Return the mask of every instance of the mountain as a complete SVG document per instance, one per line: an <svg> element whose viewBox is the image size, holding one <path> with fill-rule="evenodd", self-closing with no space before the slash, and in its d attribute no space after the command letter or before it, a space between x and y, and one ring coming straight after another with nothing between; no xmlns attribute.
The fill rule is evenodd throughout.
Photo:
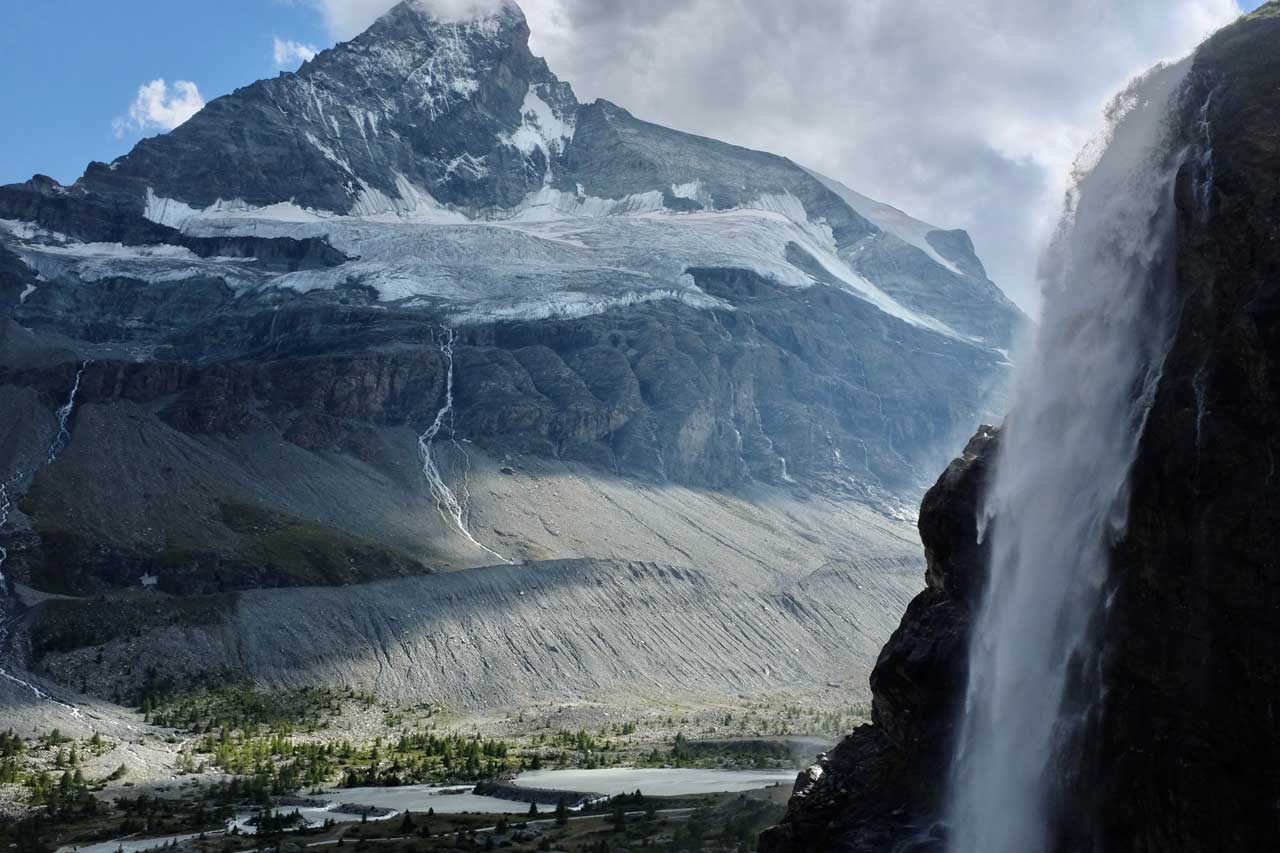
<svg viewBox="0 0 1280 853"><path fill-rule="evenodd" d="M426 602L475 588L442 573L512 562L546 595L542 606L557 609L600 578L653 564L617 594L639 600L657 584L713 637L733 617L698 591L720 582L765 607L822 588L834 633L782 672L764 666L753 691L858 672L891 627L881 616L909 600L919 563L910 510L955 439L1000 410L1009 375L1008 350L1027 320L988 278L967 234L937 229L782 158L646 123L606 100L584 105L528 48L529 28L514 3L472 20L441 20L412 0L397 5L359 37L321 53L298 69L214 100L185 124L64 186L44 177L0 188L0 402L13 416L0 423L0 463L9 507L0 528L14 661L107 697L134 688L149 673L181 678L229 667L267 686L291 683L317 667L252 664L230 638L272 606L305 622L317 587L360 585L348 604L370 618L389 594ZM352 663L320 675L402 692L403 678L387 673L366 625L345 640ZM147 611L133 634L101 626L102 601ZM411 689L476 702L475 694L425 676ZM707 663L655 684L689 690L711 672ZM619 674L598 682L570 664L565 683L619 690ZM732 653L738 661L758 661L769 644L760 633ZM503 658L493 677L517 678L522 660ZM185 644L208 648L205 659L178 653ZM104 665L86 680L84 657Z"/></svg>
<svg viewBox="0 0 1280 853"><path fill-rule="evenodd" d="M1280 686L1276 532L1280 527L1275 474L1280 410L1280 339L1276 319L1280 298L1280 94L1280 3L1271 2L1211 37L1185 65L1160 70L1187 74L1172 109L1170 150L1181 158L1167 206L1177 217L1169 244L1155 244L1153 304L1171 306L1170 330L1137 434L1136 452L1117 518L1128 520L1123 535L1111 534L1101 607L1088 611L1096 640L1065 664L1071 678L1052 732L1061 749L1049 761L1044 851L1269 850L1280 833L1280 742L1274 720ZM931 489L921 508L920 529L928 561L927 588L912 601L870 675L875 723L859 728L800 777L785 821L765 835L762 851L952 850L948 787L964 716L971 661L970 645L986 589L991 586L992 530L977 534L1003 457L999 448L1019 426L1016 407L1003 432L985 427ZM1084 184L1078 209L1104 205L1120 185ZM1004 718L997 734L1013 739L1015 722ZM1043 623L1054 613L1017 614Z"/></svg>

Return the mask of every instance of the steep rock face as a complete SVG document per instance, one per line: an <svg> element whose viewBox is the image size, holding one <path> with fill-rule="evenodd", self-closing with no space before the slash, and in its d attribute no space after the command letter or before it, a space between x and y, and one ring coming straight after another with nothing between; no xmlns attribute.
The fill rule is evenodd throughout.
<svg viewBox="0 0 1280 853"><path fill-rule="evenodd" d="M148 350L147 361L98 358L83 367L77 405L130 413L154 438L133 448L113 432L76 432L106 452L141 453L138 464L167 470L182 465L159 447L174 441L217 447L229 440L270 436L316 457L343 454L400 478L410 474L388 459L379 430L421 434L447 405L453 407L438 439L442 447L462 438L497 458L524 454L584 462L612 475L722 489L761 483L808 488L882 505L915 488L954 423L983 416L985 388L970 385L976 354L995 370L999 357L922 333L837 290L793 291L740 271L700 270L695 276L735 310L706 312L664 302L582 319L475 326L461 330L446 357L443 325L418 312L375 310L360 304L358 291L344 306L296 296L265 312L215 279L147 287L126 278L75 288L41 288L16 312L22 323L49 335ZM124 499L90 508L80 503L75 457L38 470L18 505L47 544L14 549L8 568L16 579L72 594L134 584L144 575L164 577L171 590L199 592L336 579L330 572L258 572L223 522L223 505L245 503L243 488L231 480L180 518L153 507L158 528L184 531L178 541L162 543L131 534L140 503ZM0 368L0 381L15 389L31 389L53 409L63 404L77 372L75 363ZM417 560L430 567L441 559L426 528L418 538L395 545L408 554L374 560L368 571L400 573ZM250 502L269 515L296 515L288 496L302 485L287 479ZM916 339L919 352L912 361L894 358L894 344ZM355 495L339 489L330 498L339 507ZM345 544L325 564L344 558ZM201 569L179 571L190 559Z"/></svg>
<svg viewBox="0 0 1280 853"><path fill-rule="evenodd" d="M1280 735L1276 723L1276 697L1280 695L1280 482L1275 462L1280 455L1280 105L1280 4L1272 3L1211 39L1197 55L1198 104L1213 94L1206 116L1212 137L1212 188L1207 196L1186 185L1178 255L1180 319L1132 477L1133 490L1128 537L1115 554L1116 598L1105 628L1109 688L1087 775L1101 782L1089 803L1097 809L1104 848L1119 851L1268 849L1280 835Z"/></svg>
<svg viewBox="0 0 1280 853"><path fill-rule="evenodd" d="M760 849L769 853L794 853L817 850L856 853L940 849L941 834L934 825L946 791L951 744L966 684L969 625L986 569L987 549L978 541L976 521L998 449L998 432L984 426L926 495L921 510L919 528L927 559L927 588L914 599L878 659L870 679L873 701L873 724L858 729L800 776L783 823L763 836Z"/></svg>
<svg viewBox="0 0 1280 853"><path fill-rule="evenodd" d="M1102 701L1094 707L1081 740L1080 767L1056 780L1067 836L1055 839L1053 850L1158 851L1265 850L1280 836L1280 743L1275 716L1280 686L1280 603L1276 554L1280 515L1275 459L1280 452L1280 340L1276 331L1280 298L1280 121L1280 3L1271 3L1210 39L1195 55L1185 115L1175 116L1185 140L1205 146L1205 159L1187 164L1179 176L1175 331L1132 472L1127 534L1112 552L1110 600L1099 620ZM946 784L949 741L964 687L965 622L944 610L974 593L986 566L970 535L978 510L969 493L933 490L920 515L930 566L930 589L913 603L874 671L877 724L856 732L798 784L786 821L766 835L763 851L943 849L940 800ZM944 505L952 535L929 539L926 519Z"/></svg>

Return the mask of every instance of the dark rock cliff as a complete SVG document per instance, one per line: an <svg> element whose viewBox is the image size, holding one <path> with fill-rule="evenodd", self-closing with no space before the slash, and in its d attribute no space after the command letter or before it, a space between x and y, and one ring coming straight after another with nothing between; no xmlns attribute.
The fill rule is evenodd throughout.
<svg viewBox="0 0 1280 853"><path fill-rule="evenodd" d="M1275 462L1280 452L1280 50L1280 3L1272 3L1216 35L1198 51L1189 80L1193 110L1180 117L1186 138L1210 144L1207 161L1188 165L1179 179L1176 299L1179 306L1173 342L1133 469L1128 533L1112 554L1114 598L1101 619L1103 699L1085 735L1080 768L1059 781L1071 826L1054 849L1122 851L1248 851L1273 849L1280 832L1280 733L1276 717L1280 685L1280 483ZM771 852L942 850L941 817L952 737L964 691L969 605L986 569L976 538L977 495L990 464L993 443L981 434L924 500L920 525L929 560L929 588L912 603L872 675L876 722L854 733L800 779L784 823L766 834L760 849ZM1199 180L1213 176L1207 197Z"/></svg>
<svg viewBox="0 0 1280 853"><path fill-rule="evenodd" d="M987 550L978 542L976 519L998 449L998 431L984 426L926 495L921 508L919 528L927 559L927 588L911 602L899 626L881 652L871 676L873 724L861 727L800 776L784 822L764 835L760 850L776 853L822 850L855 853L935 849L939 838L933 827L945 793L952 738L966 682L969 627L986 569Z"/></svg>
<svg viewBox="0 0 1280 853"><path fill-rule="evenodd" d="M953 424L982 417L985 387L973 385L973 366L995 371L1000 357L914 329L835 289L794 291L740 270L695 270L701 284L737 308L728 312L702 312L677 303L658 303L586 318L481 325L462 329L453 347L454 414L440 438L464 437L496 458L522 454L582 462L614 475L724 489L754 482L817 488L874 503L911 490ZM449 362L441 350L442 325L423 312L376 310L356 290L334 301L322 296L282 297L269 309L256 297L237 296L219 280L187 280L167 287L116 278L79 287L41 288L14 312L21 324L50 339L148 348L146 361L98 358L84 368L77 405L131 412L129 418L174 439L216 444L246 436L272 436L321 458L338 453L385 468L378 431L388 428L422 433L445 403ZM7 575L38 586L76 594L135 584L141 575L157 575L175 593L356 580L324 571L262 572L224 520L223 504L250 502L271 515L288 509L277 497L249 497L228 484L205 510L176 503L147 508L148 523L168 532L185 531L183 542L143 547L127 532L146 495L124 486L112 503L88 512L102 521L89 525L74 462L42 468L18 503L40 540L13 543ZM50 411L62 404L75 376L76 362L48 363L33 356L0 364L0 387L34 392ZM367 563L374 576L402 574L434 556L419 543L404 543L417 560L388 552ZM137 466L183 470L197 463L176 461L151 444L133 450ZM114 434L95 435L72 413L79 440L108 449L124 447ZM320 562L346 561L347 544ZM9 344L24 347L32 340L15 330ZM894 357L904 343L916 353L911 361ZM170 494L179 494L182 478L170 472Z"/></svg>
<svg viewBox="0 0 1280 853"><path fill-rule="evenodd" d="M1128 537L1115 554L1116 598L1104 631L1109 690L1092 755L1100 830L1105 849L1123 851L1272 850L1280 833L1280 476L1280 226L1280 6L1272 3L1207 42L1196 57L1197 86L1210 102L1213 188L1205 222L1183 215L1178 252L1180 319L1132 476L1132 501Z"/></svg>

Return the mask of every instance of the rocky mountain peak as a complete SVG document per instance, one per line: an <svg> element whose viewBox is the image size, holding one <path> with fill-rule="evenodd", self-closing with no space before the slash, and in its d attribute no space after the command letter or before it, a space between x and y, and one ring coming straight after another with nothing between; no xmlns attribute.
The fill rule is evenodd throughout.
<svg viewBox="0 0 1280 853"><path fill-rule="evenodd" d="M371 29L413 26L444 26L458 24L485 23L495 30L507 27L527 27L525 15L519 5L511 0L468 0L464 2L443 3L431 0L401 0L378 19Z"/></svg>
<svg viewBox="0 0 1280 853"><path fill-rule="evenodd" d="M528 50L529 28L520 7L506 0L464 7L465 14L445 14L434 4L404 0L354 39L319 54L296 72L257 82L216 100L172 133L142 141L131 153L111 164L92 164L81 185L167 225L181 226L186 211L216 205L257 207L286 202L305 208L355 215L398 215L444 204L475 210L512 207L544 184L551 160L567 146L578 104L571 90Z"/></svg>
<svg viewBox="0 0 1280 853"><path fill-rule="evenodd" d="M401 0L354 40L320 55L335 57L351 55L342 48L356 46L366 50L389 49L395 52L389 58L402 58L412 62L431 64L436 53L443 60L477 59L477 54L499 55L512 52L528 58L530 32L525 16L518 5L508 1L466 3L454 8L441 8L440 4L423 0Z"/></svg>

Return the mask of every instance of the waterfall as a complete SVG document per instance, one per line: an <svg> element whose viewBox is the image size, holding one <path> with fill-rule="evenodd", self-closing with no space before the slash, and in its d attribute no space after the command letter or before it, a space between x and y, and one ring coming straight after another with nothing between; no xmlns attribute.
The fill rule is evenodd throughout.
<svg viewBox="0 0 1280 853"><path fill-rule="evenodd" d="M73 385L70 391L67 402L57 410L58 431L48 451L46 464L52 464L66 447L70 440L70 434L68 428L69 419L74 410L76 398L84 371L90 362L85 360L78 369L75 375Z"/></svg>
<svg viewBox="0 0 1280 853"><path fill-rule="evenodd" d="M90 361L85 360L78 368L67 401L55 413L58 427L46 454L45 465L52 464L65 449L70 441L69 422L73 413L83 374ZM0 483L0 532L2 532L10 516L14 496L11 491L16 492L27 478L36 474L41 466L37 465L33 470L25 470L20 466L16 473L8 480ZM8 556L8 550L0 544L0 602L5 594L3 566ZM3 626L0 624L0 640L3 640ZM3 608L0 608L0 618L3 618Z"/></svg>
<svg viewBox="0 0 1280 853"><path fill-rule="evenodd" d="M1189 155L1178 147L1174 118L1180 114L1189 61L1156 69L1130 86L1109 108L1106 146L1092 164L1081 161L1058 235L1041 264L1045 306L1033 352L1020 359L1012 411L1003 431L995 476L978 530L991 546L990 575L975 619L969 652L969 680L953 763L947 822L951 853L1029 853L1053 849L1060 798L1055 796L1054 780L1071 769L1067 754L1084 716L1096 707L1098 685L1084 686L1097 667L1090 627L1105 606L1109 548L1126 532L1128 474L1158 385L1169 338L1176 215L1173 196L1176 172Z"/></svg>
<svg viewBox="0 0 1280 853"><path fill-rule="evenodd" d="M470 532L467 525L468 507L468 483L470 461L466 452L458 443L454 435L454 358L453 347L456 341L456 332L446 327L441 338L440 349L446 363L445 401L426 431L419 436L418 444L423 473L427 478L432 497L438 511L447 524L452 524L471 545L505 563L510 561L478 541ZM446 482L435 457L432 448L447 420L449 424L452 445L464 456L465 464L462 488L462 501Z"/></svg>
<svg viewBox="0 0 1280 853"><path fill-rule="evenodd" d="M2 482L0 486L0 533L7 523L12 505L12 501L9 491L10 482ZM0 600L5 596L5 580L3 572L3 566L8 556L7 548L0 543ZM0 621L4 618L4 611L0 608ZM0 628L0 640L3 640L3 628Z"/></svg>
<svg viewBox="0 0 1280 853"><path fill-rule="evenodd" d="M73 413L83 374L90 361L86 360L78 367L67 401L55 412L57 430L48 448L44 465L54 463L71 441L70 420ZM0 533L7 523L12 509L13 496L10 490L16 491L30 478L34 478L42 466L38 464L28 471L20 468L10 479L0 484ZM30 682L19 678L0 667L1 678L29 692L37 698L69 710L73 716L79 717L81 712L76 706L54 698ZM0 648L8 640L8 617L7 586L3 572L3 566L8 556L8 550L0 544Z"/></svg>

